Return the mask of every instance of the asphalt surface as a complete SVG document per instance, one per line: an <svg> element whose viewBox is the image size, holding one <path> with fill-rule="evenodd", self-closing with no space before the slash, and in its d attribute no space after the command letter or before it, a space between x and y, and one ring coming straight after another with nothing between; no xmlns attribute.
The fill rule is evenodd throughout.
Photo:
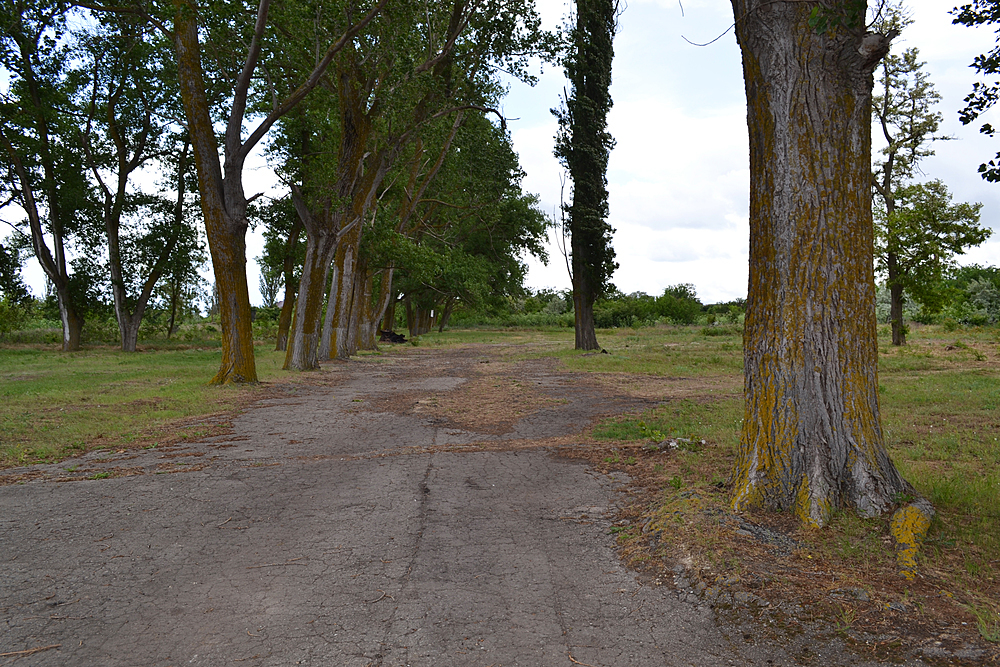
<svg viewBox="0 0 1000 667"><path fill-rule="evenodd" d="M577 390L570 379L540 367L533 381L563 403L543 409L504 434L477 434L412 411L379 410L378 399L397 395L430 396L462 386L475 360L440 352L382 364L361 361L330 367L331 386L303 386L252 408L235 420L232 434L172 449L92 455L78 461L38 467L36 480L0 486L0 618L0 664L135 666L225 665L436 666L588 666L797 664L788 649L748 641L719 622L709 605L682 601L672 586L649 586L619 562L609 530L621 482L525 442L580 431L594 414L621 409L621 404L592 390ZM811 642L813 664L859 664L832 639ZM74 465L83 470L129 470L129 476L60 482ZM488 450L447 451L447 445L489 443Z"/></svg>

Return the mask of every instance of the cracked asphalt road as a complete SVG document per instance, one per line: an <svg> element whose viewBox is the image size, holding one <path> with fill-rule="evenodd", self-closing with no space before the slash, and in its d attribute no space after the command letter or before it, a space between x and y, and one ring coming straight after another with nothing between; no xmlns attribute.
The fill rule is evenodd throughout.
<svg viewBox="0 0 1000 667"><path fill-rule="evenodd" d="M538 394L558 400L519 420L505 433L478 433L413 408L421 400L461 388L479 370L483 350L426 352L328 366L328 383L296 387L239 415L230 435L164 449L92 454L77 463L86 469L127 470L129 476L67 482L72 462L34 467L35 481L0 486L0 615L3 619L0 664L135 666L225 665L438 666L588 665L593 666L795 664L784 652L731 640L708 606L681 602L672 588L646 586L619 562L609 530L621 480L600 476L540 445L577 434L596 416L619 413L635 403L581 385L544 362L527 367ZM402 394L415 402L391 409L384 406Z"/></svg>

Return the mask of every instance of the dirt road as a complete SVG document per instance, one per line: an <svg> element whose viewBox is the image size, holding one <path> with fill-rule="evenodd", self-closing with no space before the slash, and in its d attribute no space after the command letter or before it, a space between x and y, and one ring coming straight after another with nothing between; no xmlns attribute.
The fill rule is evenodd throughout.
<svg viewBox="0 0 1000 667"><path fill-rule="evenodd" d="M234 420L230 435L168 448L92 454L79 460L6 472L28 482L0 486L0 616L0 665L170 665L481 666L796 665L794 647L757 642L717 621L709 605L682 601L672 586L649 586L619 563L610 529L621 480L592 473L583 463L554 455L553 446L568 446L596 418L643 407L649 401L615 394L559 370L552 360L512 362L501 347L482 346L455 350L421 350L329 365L307 383L283 388ZM860 664L833 639L805 637L814 664Z"/></svg>

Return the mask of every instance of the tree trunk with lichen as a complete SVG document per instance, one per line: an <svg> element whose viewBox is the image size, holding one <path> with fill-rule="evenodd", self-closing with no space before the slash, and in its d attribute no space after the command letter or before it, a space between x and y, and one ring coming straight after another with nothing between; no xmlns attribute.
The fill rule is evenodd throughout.
<svg viewBox="0 0 1000 667"><path fill-rule="evenodd" d="M251 315L246 268L246 251L245 236L248 226L246 215L247 202L242 186L242 161L229 162L232 156L228 154L225 177L220 164L217 137L211 119L202 69L196 7L190 0L175 0L174 32L173 37L178 67L178 73L190 138L196 163L205 225L219 298L220 325L222 330L222 357L219 372L211 379L212 384L257 382L253 344Z"/></svg>
<svg viewBox="0 0 1000 667"><path fill-rule="evenodd" d="M350 323L354 301L354 277L360 244L361 230L360 226L355 226L343 239L337 250L333 265L333 273L323 331L323 348L320 354L325 358L347 359L356 352L356 348L352 347L350 337Z"/></svg>
<svg viewBox="0 0 1000 667"><path fill-rule="evenodd" d="M322 225L306 223L308 232L305 257L295 305L294 318L288 337L284 370L313 370L319 368L322 318L322 312L328 275L332 260L337 248L338 234Z"/></svg>
<svg viewBox="0 0 1000 667"><path fill-rule="evenodd" d="M751 171L750 238L750 273L744 339L746 408L740 447L733 471L733 506L792 510L806 525L823 526L836 508L850 508L865 516L879 515L891 508L910 488L897 471L885 450L879 410L873 264L873 231L870 184L872 70L888 49L891 36L867 34L863 26L834 25L821 34L808 24L813 4L733 0L737 37L742 50L748 109Z"/></svg>

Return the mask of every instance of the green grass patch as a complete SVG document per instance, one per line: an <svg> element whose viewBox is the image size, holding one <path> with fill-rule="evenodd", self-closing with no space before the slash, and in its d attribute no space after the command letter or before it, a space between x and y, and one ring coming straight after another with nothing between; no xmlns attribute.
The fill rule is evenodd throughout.
<svg viewBox="0 0 1000 667"><path fill-rule="evenodd" d="M230 410L248 393L258 391L258 387L218 387L207 384L220 365L220 349L212 347L178 347L126 354L112 348L96 347L69 354L35 346L0 346L0 467L56 461L98 446L125 447L140 443L145 436L180 419ZM284 354L256 348L258 374L263 382L279 377Z"/></svg>

